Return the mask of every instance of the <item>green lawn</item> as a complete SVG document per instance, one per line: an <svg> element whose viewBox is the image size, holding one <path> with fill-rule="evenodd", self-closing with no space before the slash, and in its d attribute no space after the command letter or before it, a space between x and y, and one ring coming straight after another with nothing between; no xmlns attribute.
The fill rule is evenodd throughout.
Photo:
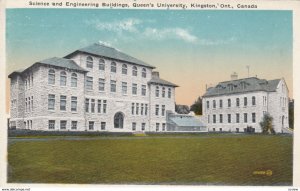
<svg viewBox="0 0 300 191"><path fill-rule="evenodd" d="M73 140L63 140L16 142L9 145L8 152L8 182L37 183L97 183L112 184L116 183L145 184L203 184L250 185L292 185L292 146L293 138L289 136L238 135L226 136L177 136L175 137L152 136L148 137L131 137L119 139ZM263 174L254 174L255 170L264 172L271 169L273 175L269 176Z"/></svg>

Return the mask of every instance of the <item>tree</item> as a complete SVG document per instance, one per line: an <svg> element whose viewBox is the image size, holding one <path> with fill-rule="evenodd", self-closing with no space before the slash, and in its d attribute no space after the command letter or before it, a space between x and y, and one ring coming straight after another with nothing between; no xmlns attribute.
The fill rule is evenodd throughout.
<svg viewBox="0 0 300 191"><path fill-rule="evenodd" d="M294 99L290 100L289 105L289 128L295 129L294 128L294 100L292 100Z"/></svg>
<svg viewBox="0 0 300 191"><path fill-rule="evenodd" d="M260 123L260 125L262 129L262 133L267 134L275 134L275 132L273 126L273 118L269 113L265 113L267 114L264 114L263 119Z"/></svg>
<svg viewBox="0 0 300 191"><path fill-rule="evenodd" d="M179 114L188 114L190 111L189 107L186 105L181 105L175 104L175 112Z"/></svg>
<svg viewBox="0 0 300 191"><path fill-rule="evenodd" d="M190 110L191 111L195 112L194 113L198 115L202 115L202 98L199 96L196 101L195 101L193 105L191 105Z"/></svg>

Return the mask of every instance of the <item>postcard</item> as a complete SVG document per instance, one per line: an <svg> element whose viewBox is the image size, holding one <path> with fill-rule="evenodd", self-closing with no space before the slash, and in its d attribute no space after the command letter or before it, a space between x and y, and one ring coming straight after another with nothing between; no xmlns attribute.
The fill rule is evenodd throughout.
<svg viewBox="0 0 300 191"><path fill-rule="evenodd" d="M299 190L299 165L296 159L299 153L299 134L297 128L297 101L299 94L299 75L297 75L299 58L299 25L296 18L300 15L299 1L159 1L132 0L124 1L102 0L81 1L53 0L35 1L1 1L1 74L2 82L1 101L2 109L1 118L2 190L36 190L38 185L45 189L63 189L106 188L134 186L138 189L153 188L176 188L191 189L191 184L194 188L237 189L244 189L256 189L257 185L269 189L279 188L287 190Z"/></svg>

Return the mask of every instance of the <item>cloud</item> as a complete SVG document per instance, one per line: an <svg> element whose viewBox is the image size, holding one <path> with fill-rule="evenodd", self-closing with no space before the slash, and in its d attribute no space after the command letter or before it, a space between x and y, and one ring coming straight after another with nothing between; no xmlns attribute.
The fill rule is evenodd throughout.
<svg viewBox="0 0 300 191"><path fill-rule="evenodd" d="M146 28L144 32L143 33L144 36L155 40L174 39L180 39L186 42L195 42L199 39L197 37L193 35L188 31L184 29L180 28L165 28L161 29L153 28Z"/></svg>
<svg viewBox="0 0 300 191"><path fill-rule="evenodd" d="M136 26L142 23L142 21L138 19L133 18L130 18L119 21L107 22L102 22L98 20L96 20L86 21L86 24L94 26L97 30L105 31L109 31L113 32L122 33L123 31L132 32L136 33L138 30Z"/></svg>

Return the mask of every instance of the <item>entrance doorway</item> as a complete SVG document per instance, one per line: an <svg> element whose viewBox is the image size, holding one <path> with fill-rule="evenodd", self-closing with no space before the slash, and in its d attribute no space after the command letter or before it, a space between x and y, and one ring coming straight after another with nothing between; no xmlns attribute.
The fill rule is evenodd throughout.
<svg viewBox="0 0 300 191"><path fill-rule="evenodd" d="M114 117L114 128L124 129L123 128L124 120L124 114L121 112L117 112Z"/></svg>

